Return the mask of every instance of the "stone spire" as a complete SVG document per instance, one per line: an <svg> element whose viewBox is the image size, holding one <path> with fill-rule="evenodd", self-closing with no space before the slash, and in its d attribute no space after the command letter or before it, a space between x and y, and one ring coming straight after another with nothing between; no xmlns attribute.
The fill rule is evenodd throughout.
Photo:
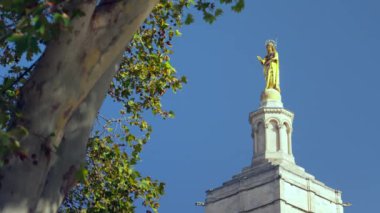
<svg viewBox="0 0 380 213"><path fill-rule="evenodd" d="M260 109L249 114L249 120L252 130L254 156L252 163L253 165L257 165L261 163L272 162L270 163L278 164L283 162L294 163L294 159L292 151L292 125L294 114L288 110L284 109L281 100L281 95L276 89L265 89L261 96L261 104Z"/></svg>

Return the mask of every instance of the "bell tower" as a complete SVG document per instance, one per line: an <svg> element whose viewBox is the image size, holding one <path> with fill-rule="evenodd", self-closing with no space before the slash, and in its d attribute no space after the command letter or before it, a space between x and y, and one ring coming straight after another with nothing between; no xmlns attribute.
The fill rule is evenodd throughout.
<svg viewBox="0 0 380 213"><path fill-rule="evenodd" d="M261 108L249 114L249 120L252 130L252 136L254 140L253 147L254 152L252 164L254 165L258 165L262 163L271 162L277 164L284 161L295 164L292 148L292 125L294 114L282 107L281 99L273 100L269 99L268 94L276 94L277 97L281 97L277 91L273 89L268 89L263 92L261 104Z"/></svg>

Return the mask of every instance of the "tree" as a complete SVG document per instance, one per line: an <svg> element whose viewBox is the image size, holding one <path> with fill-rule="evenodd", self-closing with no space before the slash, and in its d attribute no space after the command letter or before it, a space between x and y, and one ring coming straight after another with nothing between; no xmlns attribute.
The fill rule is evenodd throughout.
<svg viewBox="0 0 380 213"><path fill-rule="evenodd" d="M178 90L186 79L176 77L175 70L170 64L170 41L173 36L181 34L175 28L184 22L191 23L193 19L190 13L183 21L184 8L192 6L203 12L205 21L212 22L223 12L213 3L202 1L181 0L177 1L139 0L86 0L47 1L33 0L2 0L0 4L0 29L1 65L8 70L0 88L1 96L0 124L0 154L2 165L0 169L0 208L2 212L49 212L57 210L64 197L78 180L82 179L84 183L94 181L92 185L81 185L82 189L94 190L94 183L105 179L87 179L86 172L96 172L110 164L96 162L100 159L123 166L118 176L108 176L113 184L124 172L132 174L125 184L125 191L112 193L125 193L131 196L126 200L127 206L120 205L120 209L128 210L133 209L133 200L143 194L144 203L155 210L159 206L155 200L163 193L163 184L143 178L133 169L133 165L139 160L138 155L152 130L142 116L142 112L148 110L168 118L173 114L161 109L160 98L168 89ZM96 130L89 140L89 136L100 107L107 93L116 101L123 103L121 113L126 119L105 120L106 128L111 134L104 134ZM85 191L76 188L80 195L75 201L82 198L85 202L76 207L90 206L96 197L83 196ZM235 3L232 8L238 12L244 5L244 1L220 0L220 3ZM94 202L94 208L107 209L117 204L104 202ZM30 61L35 61L29 68L22 67L23 57ZM88 141L90 141L88 148L87 166L82 166ZM118 125L122 131L112 129L112 125ZM136 131L144 134L140 138L136 136ZM113 189L111 184L107 189ZM115 64L121 65L115 68Z"/></svg>

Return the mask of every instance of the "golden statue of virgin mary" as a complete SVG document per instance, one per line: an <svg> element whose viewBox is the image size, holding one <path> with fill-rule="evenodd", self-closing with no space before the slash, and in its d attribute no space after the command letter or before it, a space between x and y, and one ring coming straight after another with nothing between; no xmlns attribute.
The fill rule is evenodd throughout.
<svg viewBox="0 0 380 213"><path fill-rule="evenodd" d="M278 91L279 92L281 92L280 88L279 67L279 56L277 51L276 50L276 42L272 40L267 40L265 44L267 52L267 54L263 59L259 56L257 56L258 59L263 66L264 75L266 83L265 89L274 89Z"/></svg>

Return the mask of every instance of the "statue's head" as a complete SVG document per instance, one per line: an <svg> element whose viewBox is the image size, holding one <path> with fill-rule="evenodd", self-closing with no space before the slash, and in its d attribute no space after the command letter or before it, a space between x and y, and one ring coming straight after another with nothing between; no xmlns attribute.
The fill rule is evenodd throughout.
<svg viewBox="0 0 380 213"><path fill-rule="evenodd" d="M266 48L268 53L272 53L276 52L276 47L277 45L275 41L273 40L267 40L265 43Z"/></svg>

